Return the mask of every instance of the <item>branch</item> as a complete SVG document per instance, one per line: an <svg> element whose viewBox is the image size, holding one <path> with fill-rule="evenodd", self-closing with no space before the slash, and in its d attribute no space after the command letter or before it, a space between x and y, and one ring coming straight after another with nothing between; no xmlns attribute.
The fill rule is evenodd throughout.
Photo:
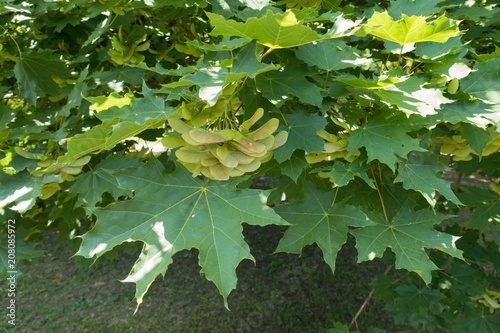
<svg viewBox="0 0 500 333"><path fill-rule="evenodd" d="M357 319L366 307L369 301L372 297L374 293L376 290L377 289L373 288L361 306L353 319L350 324L348 328L349 329L356 323ZM390 265L386 270L383 275L387 275L389 272L393 267L393 265Z"/></svg>
<svg viewBox="0 0 500 333"><path fill-rule="evenodd" d="M195 36L187 29L183 26L174 18L175 19L170 20L169 22L170 24L174 24L176 26L189 38L194 40L195 38L196 40L196 36Z"/></svg>

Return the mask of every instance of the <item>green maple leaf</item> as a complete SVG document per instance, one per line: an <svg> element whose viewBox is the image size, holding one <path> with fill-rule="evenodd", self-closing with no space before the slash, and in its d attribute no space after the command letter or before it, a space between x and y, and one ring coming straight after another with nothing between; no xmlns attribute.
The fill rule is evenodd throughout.
<svg viewBox="0 0 500 333"><path fill-rule="evenodd" d="M350 163L335 162L334 166L332 170L325 173L333 177L335 181L335 185L341 187L347 185L355 176L359 177L365 181L369 186L375 189L375 186L372 179L368 177L367 172L371 167L365 163L365 161L358 159Z"/></svg>
<svg viewBox="0 0 500 333"><path fill-rule="evenodd" d="M309 65L314 66L327 71L338 70L351 67L357 67L369 62L370 60L366 58L362 58L358 49L348 46L344 42L337 40L322 40L320 41L311 43L298 47L295 52L297 57Z"/></svg>
<svg viewBox="0 0 500 333"><path fill-rule="evenodd" d="M489 141L493 140L492 139L487 130L473 125L465 122L462 126L463 130L461 134L462 138L466 139L469 143L471 147L474 151L478 153L479 160L483 159L482 158L481 153L484 149Z"/></svg>
<svg viewBox="0 0 500 333"><path fill-rule="evenodd" d="M432 207L435 203L434 195L436 190L456 204L460 205L461 203L450 187L451 182L446 181L440 178L437 174L448 167L438 162L437 156L430 152L413 152L409 154L408 159L401 162L398 167L398 175L394 181L403 183L403 187L407 189L412 189L420 192Z"/></svg>
<svg viewBox="0 0 500 333"><path fill-rule="evenodd" d="M499 114L500 110L479 100L472 102L465 100L458 100L450 104L443 104L440 109L436 110L439 114L429 116L432 118L436 118L442 121L447 121L451 123L466 122L480 127L484 127L490 123L497 123L500 121Z"/></svg>
<svg viewBox="0 0 500 333"><path fill-rule="evenodd" d="M19 270L17 266L21 261L26 260L30 260L34 258L39 257L43 255L43 251L36 248L36 244L26 242L25 239L29 237L31 230L16 226L15 230L16 232L15 252L16 256L15 258L16 268L14 269L9 265L12 261L9 264L9 255L8 238L8 234L5 232L0 233L0 278L5 280L11 274L7 271L17 271L17 274L20 274ZM19 223L19 220L16 220L16 223Z"/></svg>
<svg viewBox="0 0 500 333"><path fill-rule="evenodd" d="M401 19L403 13L409 16L428 16L439 13L440 9L435 6L442 1L440 0L421 0L417 1L409 0L390 0L390 8L387 13L396 21Z"/></svg>
<svg viewBox="0 0 500 333"><path fill-rule="evenodd" d="M226 68L218 67L214 67L210 68L201 68L195 73L186 75L177 82L164 85L166 87L174 88L182 86L196 85L200 87L198 94L200 99L207 101L208 105L211 106L215 105L218 97L222 94L223 87L228 83L228 71ZM244 74L239 76L244 77Z"/></svg>
<svg viewBox="0 0 500 333"><path fill-rule="evenodd" d="M371 90L376 89L380 89L384 87L392 85L395 83L399 82L399 79L390 77L383 80L368 80L364 78L356 78L351 76L347 76L338 80L339 81L349 85L358 88Z"/></svg>
<svg viewBox="0 0 500 333"><path fill-rule="evenodd" d="M300 253L305 246L315 243L321 248L326 262L334 272L335 268L335 260L338 252L347 239L348 228L352 226L357 227L363 227L373 224L359 208L342 204L336 203L332 205L335 195L334 191L326 192L322 192L308 181L305 185L305 192L306 196L305 200L297 203L293 202L288 205L280 205L275 207L275 211L283 218L287 221L292 224L285 233L278 246L275 252Z"/></svg>
<svg viewBox="0 0 500 333"><path fill-rule="evenodd" d="M74 137L67 139L67 145L68 153L59 157L56 164L48 168L48 172L54 170L58 167L71 163L82 157L91 153L101 151L105 147L107 139L112 131L113 129L113 125L116 125L119 121L118 117L112 120L106 120L102 123L81 134L75 135Z"/></svg>
<svg viewBox="0 0 500 333"><path fill-rule="evenodd" d="M265 97L278 106L282 104L285 100L293 98L289 95L291 94L298 97L303 102L319 106L321 106L323 99L320 92L323 90L320 87L309 81L304 77L311 74L306 68L298 67L286 67L279 71L273 71L258 75L255 79L257 89L261 91Z"/></svg>
<svg viewBox="0 0 500 333"><path fill-rule="evenodd" d="M155 118L148 118L147 111L142 113L140 107L137 114L128 115L127 109L124 118L134 120L137 122L124 121L119 123L119 118L104 119L103 123L95 126L86 132L74 136L74 137L67 139L68 147L68 151L65 155L61 156L57 159L57 163L51 166L46 170L52 171L59 167L67 165L86 155L97 153L103 150L110 150L123 140L132 137L134 137L147 129L155 128L163 124L164 118L164 114L170 114L163 112L157 113L153 111L161 119ZM138 125L143 119L144 123Z"/></svg>
<svg viewBox="0 0 500 333"><path fill-rule="evenodd" d="M460 90L485 101L487 103L500 104L500 74L498 69L500 66L500 57L497 57L484 62L477 62L473 69L474 71L465 78L460 81Z"/></svg>
<svg viewBox="0 0 500 333"><path fill-rule="evenodd" d="M453 54L458 52L463 49L463 45L459 37L451 37L447 42L443 43L423 42L417 44L414 53L420 57L424 59L436 60L448 54Z"/></svg>
<svg viewBox="0 0 500 333"><path fill-rule="evenodd" d="M234 37L235 36L248 38L273 49L294 47L312 42L322 38L309 27L304 25L298 20L293 12L289 10L282 14L280 13L273 14L269 9L266 14L258 18L252 17L244 23L237 22L233 20L226 20L223 16L207 12L206 14L214 28L210 34L213 36L217 36L221 35L226 38Z"/></svg>
<svg viewBox="0 0 500 333"><path fill-rule="evenodd" d="M298 178L301 174L304 168L310 166L308 162L306 161L305 156L305 152L302 150L296 150L292 155L289 160L287 160L280 165L281 171L283 174L288 176L297 182Z"/></svg>
<svg viewBox="0 0 500 333"><path fill-rule="evenodd" d="M280 204L282 200L284 195L288 201L300 201L305 198L305 194L304 190L303 179L299 178L295 181L289 177L285 175L279 177L278 181L272 185L273 189L268 198L268 201L276 204Z"/></svg>
<svg viewBox="0 0 500 333"><path fill-rule="evenodd" d="M120 186L119 178L116 174L121 171L124 172L132 172L126 168L137 168L142 165L136 159L128 158L122 158L122 154L116 154L109 157L101 162L92 170L81 174L76 177L72 186L70 187L69 194L66 200L71 199L77 196L76 207L82 206L91 209L95 208L95 203L102 201L102 195L105 191L109 193L115 198L122 196L131 196L133 188L125 188Z"/></svg>
<svg viewBox="0 0 500 333"><path fill-rule="evenodd" d="M395 171L395 165L397 161L396 155L405 158L408 153L415 150L423 151L424 149L419 146L419 141L410 137L405 133L414 129L415 124L420 118L408 118L403 114L394 115L387 120L380 112L374 116L369 118L365 127L354 130L349 138L348 150L349 156L361 147L366 147L369 162L375 159L385 164Z"/></svg>
<svg viewBox="0 0 500 333"><path fill-rule="evenodd" d="M37 96L46 94L56 95L60 93L60 90L58 84L52 80L52 76L57 76L61 78L69 77L70 73L63 62L59 60L50 60L50 52L45 52L43 53L39 53L23 54L20 58L16 57L16 64L14 68L15 76L19 83L24 96L31 104L35 105L36 103Z"/></svg>
<svg viewBox="0 0 500 333"><path fill-rule="evenodd" d="M454 323L452 333L467 333L471 332L484 333L495 333L500 331L500 318L495 314L483 314L479 312L478 313L464 318Z"/></svg>
<svg viewBox="0 0 500 333"><path fill-rule="evenodd" d="M120 142L128 138L136 136L147 129L156 128L164 123L164 119L147 119L145 123L141 125L134 122L120 122L116 124L112 125L112 132L110 136L106 138L106 141L104 147L105 150L109 150L116 146Z"/></svg>
<svg viewBox="0 0 500 333"><path fill-rule="evenodd" d="M413 16L409 17L402 13L403 20L395 22L387 12L374 12L373 16L368 20L366 24L352 33L359 36L363 36L370 34L403 45L421 42L435 42L444 43L450 38L458 35L458 27L455 21L447 18L443 15L430 24L426 22L427 17L421 16Z"/></svg>
<svg viewBox="0 0 500 333"><path fill-rule="evenodd" d="M235 58L231 68L231 73L244 73L253 79L256 75L272 70L277 70L279 67L279 65L268 64L262 63L257 59L256 52L256 43L252 42L240 50L240 51Z"/></svg>
<svg viewBox="0 0 500 333"><path fill-rule="evenodd" d="M468 223L468 227L476 229L483 230L487 227L490 222L495 222L500 224L500 196L496 193L494 191L472 187L467 187L467 193L461 193L457 195L463 203L468 206L475 206L473 213L469 216Z"/></svg>
<svg viewBox="0 0 500 333"><path fill-rule="evenodd" d="M236 268L243 259L254 259L242 235L242 222L254 225L287 224L266 205L267 191L245 190L235 189L238 179L225 182L211 181L207 183L194 177L184 168L180 166L172 174L167 174L159 161L152 157L148 163L133 173L126 175L134 185L136 193L132 200L111 204L105 208L96 210L97 223L91 231L82 236L83 242L77 254L87 257L100 256L122 242L140 241L144 243L143 251L124 282L136 282L136 297L139 305L150 285L159 274L164 274L175 253L184 249L198 248L201 271L210 280L216 284L227 307L227 296L236 286Z"/></svg>
<svg viewBox="0 0 500 333"><path fill-rule="evenodd" d="M390 222L378 215L370 212L366 214L375 225L349 231L355 236L359 262L373 259L377 257L382 257L388 246L396 254L396 268L413 271L420 275L427 284L432 280L431 271L439 268L427 256L425 249L437 249L458 258L462 259L462 251L455 248L453 236L433 230L432 226L439 223L448 217L441 215L437 215L426 209L414 211L406 203Z"/></svg>
<svg viewBox="0 0 500 333"><path fill-rule="evenodd" d="M92 79L93 78L96 84L106 86L108 90L115 91L123 91L127 87L122 83L127 83L134 87L142 83L146 79L149 74L148 71L142 68L128 66L126 67L117 67L111 71L99 72L92 74ZM158 74L164 74L163 72Z"/></svg>
<svg viewBox="0 0 500 333"><path fill-rule="evenodd" d="M285 120L287 125L280 125L278 131L285 130L288 132L288 137L286 143L273 151L275 159L280 163L281 163L290 158L296 149L301 149L307 152L318 152L323 150L324 146L324 140L316 134L316 131L322 129L326 126L327 122L325 118L314 115L309 115L303 110L299 108L292 114L286 115Z"/></svg>
<svg viewBox="0 0 500 333"><path fill-rule="evenodd" d="M441 104L451 103L452 101L444 97L441 91L436 88L423 88L427 83L424 78L411 77L407 79L398 82L393 85L389 85L380 89L375 92L381 99L382 103L389 105L395 105L407 114L419 114L424 116L428 115L435 114L437 109L441 108Z"/></svg>
<svg viewBox="0 0 500 333"><path fill-rule="evenodd" d="M426 286L419 288L414 285L401 285L396 288L398 296L395 301L398 306L397 316L400 321L408 320L411 322L426 320L434 321L433 316L443 311L443 307L438 303L446 296L438 290L432 289Z"/></svg>
<svg viewBox="0 0 500 333"><path fill-rule="evenodd" d="M34 206L36 198L38 198L41 194L41 188L45 183L56 182L60 182L61 180L59 175L46 175L36 178L31 175L28 171L24 171L11 175L7 175L2 172L0 175L0 183L1 187L0 192L0 209L12 203L16 204L10 208L23 214L24 213Z"/></svg>

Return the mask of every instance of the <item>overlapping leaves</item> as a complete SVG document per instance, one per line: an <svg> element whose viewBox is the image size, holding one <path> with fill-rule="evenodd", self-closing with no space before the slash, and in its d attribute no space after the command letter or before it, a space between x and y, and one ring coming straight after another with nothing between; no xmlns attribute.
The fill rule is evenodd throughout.
<svg viewBox="0 0 500 333"><path fill-rule="evenodd" d="M164 274L175 253L184 249L198 248L200 265L205 276L216 284L227 306L227 296L236 286L236 268L243 259L254 259L242 235L242 222L254 225L287 224L266 205L267 193L263 191L235 189L235 181L223 182L212 181L207 184L203 181L192 177L190 173L179 165L175 172L167 174L161 163L153 157L146 165L127 175L122 176L129 178L122 181L122 187L136 189L136 194L132 200L112 204L95 212L98 218L96 226L89 232L83 236L83 242L78 254L87 257L100 256L123 242L140 241L144 242L142 253L124 282L136 282L136 296L139 305L150 285L159 274Z"/></svg>

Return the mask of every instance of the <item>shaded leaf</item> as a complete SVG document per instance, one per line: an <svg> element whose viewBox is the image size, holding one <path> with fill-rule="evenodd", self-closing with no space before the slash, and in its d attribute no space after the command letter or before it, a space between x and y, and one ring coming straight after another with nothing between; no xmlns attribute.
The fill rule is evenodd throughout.
<svg viewBox="0 0 500 333"><path fill-rule="evenodd" d="M437 156L429 152L413 152L408 155L408 159L401 162L398 167L398 175L394 181L397 182L403 182L403 187L407 189L412 189L421 193L431 206L434 206L435 202L434 195L436 190L454 203L460 205L461 203L452 190L450 186L451 182L445 181L437 174L448 167L438 162Z"/></svg>
<svg viewBox="0 0 500 333"><path fill-rule="evenodd" d="M234 60L233 64L231 68L231 73L244 73L253 79L256 75L272 70L276 70L280 67L277 65L261 63L257 58L256 51L256 45L254 41L243 48L241 50L237 55Z"/></svg>
<svg viewBox="0 0 500 333"><path fill-rule="evenodd" d="M45 52L43 53L39 53L23 54L22 57L16 57L16 63L14 70L15 75L20 85L23 95L31 104L35 105L37 97L47 94L58 95L60 91L57 83L52 80L52 76L57 76L61 78L69 77L70 73L63 62L59 60L50 60L50 52Z"/></svg>
<svg viewBox="0 0 500 333"><path fill-rule="evenodd" d="M304 168L309 166L309 164L305 158L305 152L302 150L296 150L292 155L289 160L287 160L280 165L283 174L288 176L296 182L298 178L301 174Z"/></svg>
<svg viewBox="0 0 500 333"><path fill-rule="evenodd" d="M315 243L320 247L323 252L324 259L333 271L335 270L335 262L337 254L347 239L348 228L352 226L359 227L363 227L372 224L365 215L359 208L336 203L332 205L335 195L334 191L325 193L316 188L313 184L309 182L305 184L305 200L297 203L293 202L288 205L280 205L275 208L276 212L287 221L292 224L285 233L278 246L275 252L300 253L305 246Z"/></svg>
<svg viewBox="0 0 500 333"><path fill-rule="evenodd" d="M358 129L354 130L349 138L348 151L350 156L358 149L362 147L366 148L368 155L368 162L376 159L390 167L394 172L397 159L396 155L405 158L408 153L415 150L420 151L425 150L419 146L419 141L410 137L405 133L412 130L415 125L412 121L417 121L418 118L408 118L403 114L395 115L387 119L381 114L377 114L372 117L369 117L366 126Z"/></svg>
<svg viewBox="0 0 500 333"><path fill-rule="evenodd" d="M427 256L425 249L434 248L462 259L462 251L456 249L453 236L433 230L432 226L439 223L448 217L441 215L436 215L428 209L413 211L407 203L391 221L387 221L380 216L372 213L366 213L369 218L375 225L349 231L355 236L359 262L373 259L377 257L382 257L388 246L396 255L395 268L417 272L427 284L431 282L431 271L439 268Z"/></svg>
<svg viewBox="0 0 500 333"><path fill-rule="evenodd" d="M273 104L280 105L286 100L293 97L290 95L297 96L302 102L320 106L322 103L321 88L310 81L306 80L305 76L311 74L307 69L299 67L286 67L278 71L272 71L259 75L255 78L256 82L256 86L258 90L262 91L263 95L270 100Z"/></svg>
<svg viewBox="0 0 500 333"><path fill-rule="evenodd" d="M338 40L322 40L320 41L311 43L298 47L296 51L295 51L297 58L312 66L316 66L321 69L329 71L342 69L351 67L355 68L371 61L366 58L362 58L358 49L347 45L343 42Z"/></svg>
<svg viewBox="0 0 500 333"><path fill-rule="evenodd" d="M286 126L281 124L278 131L285 130L288 132L288 137L286 143L282 146L274 150L274 156L277 161L281 163L290 158L295 150L301 149L307 152L322 151L324 147L324 140L316 134L316 131L322 129L326 126L327 122L325 118L320 117L315 114L309 115L302 110L297 109L295 113L291 114L285 116Z"/></svg>
<svg viewBox="0 0 500 333"><path fill-rule="evenodd" d="M487 103L491 103L500 104L500 76L499 72L500 62L500 57L497 57L484 62L476 62L476 63L473 69L474 71L465 78L460 81L460 90L469 94L483 100Z"/></svg>
<svg viewBox="0 0 500 333"><path fill-rule="evenodd" d="M203 181L192 177L190 172L180 166L172 174L167 174L159 161L152 157L148 163L128 176L136 188L136 194L132 200L111 204L105 208L96 210L97 220L96 226L89 232L82 236L83 242L77 254L87 257L100 256L122 242L139 241L145 242L142 253L124 282L136 282L136 301L140 304L150 285L159 274L164 274L175 253L184 249L198 248L200 265L205 276L216 284L227 307L227 296L236 286L236 275L235 270L241 260L253 258L242 236L242 221L252 225L287 224L266 205L267 191L239 190L235 188L238 180L223 182L211 181L207 184Z"/></svg>
<svg viewBox="0 0 500 333"><path fill-rule="evenodd" d="M365 161L357 159L351 163L344 163L336 161L332 170L326 173L332 177L335 181L335 185L341 187L347 185L356 176L361 178L371 187L375 189L375 186L372 179L368 177L367 172L371 167L365 163Z"/></svg>
<svg viewBox="0 0 500 333"><path fill-rule="evenodd" d="M13 175L7 175L3 173L0 174L0 208L3 208L10 204L15 203L15 205L10 207L10 209L17 211L22 214L26 212L34 206L36 198L38 198L41 194L41 188L45 183L54 182L61 182L60 176L46 175L36 178L31 175L28 171L23 171Z"/></svg>

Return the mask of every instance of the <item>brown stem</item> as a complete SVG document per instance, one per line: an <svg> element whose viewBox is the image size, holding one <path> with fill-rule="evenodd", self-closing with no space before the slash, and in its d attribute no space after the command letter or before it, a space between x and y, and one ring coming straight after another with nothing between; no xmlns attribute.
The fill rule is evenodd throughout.
<svg viewBox="0 0 500 333"><path fill-rule="evenodd" d="M357 319L366 307L369 301L372 297L374 293L376 290L377 289L373 288L359 309L355 316L352 320L348 328L351 329L351 327L356 323L357 326ZM387 275L389 272L393 267L393 265L390 265L386 270L383 275Z"/></svg>
<svg viewBox="0 0 500 333"><path fill-rule="evenodd" d="M174 18L175 19L170 20L169 22L170 24L174 24L176 26L189 38L194 40L195 38L196 40L196 36L195 36L187 29L183 26Z"/></svg>
<svg viewBox="0 0 500 333"><path fill-rule="evenodd" d="M456 193L458 192L461 181L463 176L463 172L460 172L458 176L458 178L455 184L454 191Z"/></svg>

